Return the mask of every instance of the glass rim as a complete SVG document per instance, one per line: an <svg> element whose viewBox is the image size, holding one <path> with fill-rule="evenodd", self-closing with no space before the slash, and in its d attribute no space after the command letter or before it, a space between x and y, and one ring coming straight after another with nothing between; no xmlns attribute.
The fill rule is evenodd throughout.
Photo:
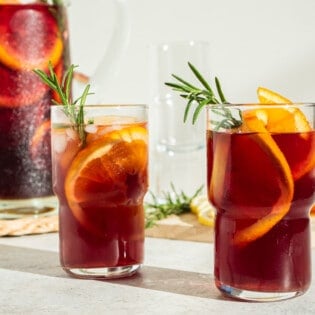
<svg viewBox="0 0 315 315"><path fill-rule="evenodd" d="M128 109L133 108L137 109L136 108L148 109L150 107L146 104L140 104L134 103L136 104L87 104L83 106L83 109L97 109L101 108L116 109L122 109L126 108ZM60 104L53 104L49 107L52 108L62 108L66 105ZM76 108L79 108L79 103L77 106L76 104Z"/></svg>
<svg viewBox="0 0 315 315"><path fill-rule="evenodd" d="M172 40L168 40L164 41L161 41L156 43L152 43L148 44L148 47L162 49L166 51L164 48L168 48L183 47L183 46L186 47L205 46L210 46L210 42L205 40L178 40L170 41Z"/></svg>
<svg viewBox="0 0 315 315"><path fill-rule="evenodd" d="M30 0L28 1L17 3L0 3L0 6L19 6L23 7L24 6L26 7L32 5L38 5L56 7L68 7L70 6L70 2L68 1L66 1L62 4L45 3L41 3L34 0Z"/></svg>
<svg viewBox="0 0 315 315"><path fill-rule="evenodd" d="M227 107L231 109L244 108L288 108L307 107L311 107L315 106L315 102L295 102L291 103L272 103L268 104L258 103L226 103L210 104L206 105L206 108L212 110L210 109L217 108L223 108Z"/></svg>

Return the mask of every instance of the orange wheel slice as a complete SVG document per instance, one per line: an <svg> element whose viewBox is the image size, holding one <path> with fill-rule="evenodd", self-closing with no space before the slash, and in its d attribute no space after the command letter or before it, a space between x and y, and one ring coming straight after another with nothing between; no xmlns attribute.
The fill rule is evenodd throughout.
<svg viewBox="0 0 315 315"><path fill-rule="evenodd" d="M243 113L243 120L242 131L247 132L256 132L252 136L257 143L261 148L266 156L271 162L273 164L277 174L275 178L278 184L279 192L279 196L269 213L258 220L253 224L235 233L234 240L235 244L242 246L247 244L261 237L269 231L273 227L286 215L290 208L294 190L294 184L290 168L284 155L272 137L262 121L257 116L257 112L253 111Z"/></svg>
<svg viewBox="0 0 315 315"><path fill-rule="evenodd" d="M257 92L258 99L260 103L265 104L289 104L293 103L291 101L280 94L264 87L258 87Z"/></svg>
<svg viewBox="0 0 315 315"><path fill-rule="evenodd" d="M312 129L302 111L297 107L281 105L277 108L269 107L250 110L243 112L243 124L240 129L244 133L249 133L246 137L250 136L255 141L262 151L256 161L261 164L269 160L271 164L270 172L273 172L273 176L269 179L271 185L275 180L274 190L277 190L278 197L274 200L272 205L265 208L262 206L260 218L249 225L237 230L234 236L234 243L240 246L246 245L260 238L273 228L289 211L294 192L294 181L302 176L313 168L315 164L313 151L315 147L314 138L311 134ZM284 104L292 104L289 100L276 93L264 88L258 88L258 94L259 100L267 105L279 103ZM282 140L289 134L299 142L297 146L304 153L296 155L296 151L292 153L292 147ZM257 182L264 178L268 181L268 177L261 173L257 177ZM265 198L270 198L269 192L266 192ZM243 173L247 171L243 167ZM271 196L274 192L270 191ZM221 186L225 183L222 181ZM257 165L260 169L261 165Z"/></svg>
<svg viewBox="0 0 315 315"><path fill-rule="evenodd" d="M36 68L47 69L49 60L54 67L61 58L63 47L61 36L56 19L47 6L39 5L31 5L29 6L4 6L0 7L0 62L10 68L18 70L28 70Z"/></svg>
<svg viewBox="0 0 315 315"><path fill-rule="evenodd" d="M74 215L81 224L89 229L96 229L95 224L92 226L90 217L95 208L104 207L114 207L118 205L137 204L142 200L147 188L147 162L148 158L147 145L147 133L146 129L140 126L133 126L110 132L103 137L90 143L76 155L69 168L65 182L65 190L67 201Z"/></svg>
<svg viewBox="0 0 315 315"><path fill-rule="evenodd" d="M298 179L311 170L315 165L315 158L314 151L315 147L314 138L311 134L312 128L304 114L299 108L290 106L286 108L274 108L271 110L262 110L256 113L262 121L264 121L266 129L271 133L296 133L295 141L289 145L286 143L284 144L277 140L277 136L274 137L278 145L285 156L290 166L294 180ZM292 104L292 102L278 93L263 87L258 87L257 92L259 102L263 104ZM300 154L295 154L297 149Z"/></svg>

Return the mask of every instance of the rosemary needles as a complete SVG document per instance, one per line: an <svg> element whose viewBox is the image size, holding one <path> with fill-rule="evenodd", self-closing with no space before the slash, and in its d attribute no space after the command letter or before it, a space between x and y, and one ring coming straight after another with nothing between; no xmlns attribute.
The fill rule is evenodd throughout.
<svg viewBox="0 0 315 315"><path fill-rule="evenodd" d="M225 104L227 105L224 110L216 114L222 115L225 119L224 128L230 129L239 127L242 123L242 119L236 119L232 116L231 112L228 108L228 103L222 90L221 84L218 78L215 76L215 85L216 91L218 96L216 96L214 90L211 86L195 67L189 61L188 64L189 67L199 82L201 83L201 87L198 87L192 84L180 77L172 73L172 77L176 79L176 83L168 82L164 83L175 91L180 93L180 96L187 100L187 104L185 109L184 118L184 122L186 122L193 103L196 101L197 105L194 111L192 120L193 124L196 122L201 111L206 105L215 104ZM221 124L220 127L224 127Z"/></svg>
<svg viewBox="0 0 315 315"><path fill-rule="evenodd" d="M72 100L71 89L74 71L77 66L72 65L68 68L63 77L60 83L57 76L54 71L51 63L49 63L48 69L48 73L44 72L45 71L39 69L35 69L34 72L40 77L42 81L46 84L54 91L59 95L64 112L67 116L75 129L78 133L82 146L85 146L86 140L86 134L84 128L85 121L84 120L84 105L85 105L87 96L93 93L89 93L90 87L89 83L83 91L82 95L75 100ZM58 104L56 101L52 100L53 104Z"/></svg>

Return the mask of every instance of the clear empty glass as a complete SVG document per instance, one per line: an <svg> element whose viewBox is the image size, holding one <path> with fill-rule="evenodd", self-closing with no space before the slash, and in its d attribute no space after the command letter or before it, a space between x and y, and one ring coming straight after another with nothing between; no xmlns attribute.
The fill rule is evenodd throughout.
<svg viewBox="0 0 315 315"><path fill-rule="evenodd" d="M204 114L194 125L191 123L184 123L183 119L184 115L186 100L182 98L163 83L173 81L171 74L175 74L192 82L196 82L188 66L188 61L207 74L209 65L209 46L208 42L188 41L186 42L175 42L163 43L151 46L151 97L152 101L151 108L150 126L151 132L152 161L151 166L152 171L151 180L151 190L163 199L163 192L170 190L171 182L179 191L181 190L188 194L192 194L206 182L202 168L205 164L204 154L205 146L205 138L204 134L205 126L205 121Z"/></svg>

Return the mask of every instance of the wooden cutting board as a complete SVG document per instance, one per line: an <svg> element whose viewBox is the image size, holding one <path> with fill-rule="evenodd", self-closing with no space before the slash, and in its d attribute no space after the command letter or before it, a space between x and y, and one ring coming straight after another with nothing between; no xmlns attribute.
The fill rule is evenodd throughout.
<svg viewBox="0 0 315 315"><path fill-rule="evenodd" d="M213 228L200 224L197 219L195 214L190 213L186 213L179 216L172 215L167 218L160 221L154 227L147 229L145 234L149 237L164 238L179 240L183 240L205 242L213 242Z"/></svg>
<svg viewBox="0 0 315 315"><path fill-rule="evenodd" d="M158 222L157 225L152 228L146 230L146 236L153 237L195 241L206 242L211 242L213 239L213 228L201 225L197 220L195 215L191 213L187 213L180 216L173 215L165 219ZM58 216L52 216L37 218L28 218L13 220L0 220L0 236L17 236L33 234L39 234L53 232L58 232Z"/></svg>

